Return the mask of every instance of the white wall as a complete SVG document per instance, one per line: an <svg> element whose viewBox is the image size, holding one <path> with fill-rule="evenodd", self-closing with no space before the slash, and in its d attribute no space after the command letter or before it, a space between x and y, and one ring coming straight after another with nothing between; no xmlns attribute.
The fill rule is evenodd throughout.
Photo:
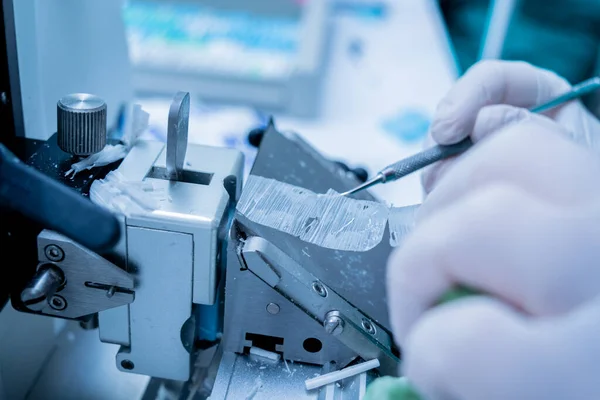
<svg viewBox="0 0 600 400"><path fill-rule="evenodd" d="M56 131L56 103L60 97L73 92L89 92L103 97L108 104L108 122L110 126L116 119L120 104L133 98L130 69L124 25L121 16L121 11L124 0L14 0L15 24L26 137L46 139Z"/></svg>

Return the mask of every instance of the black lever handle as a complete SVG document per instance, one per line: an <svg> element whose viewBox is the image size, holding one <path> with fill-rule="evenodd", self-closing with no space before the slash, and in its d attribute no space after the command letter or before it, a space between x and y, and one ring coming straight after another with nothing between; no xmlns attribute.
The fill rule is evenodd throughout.
<svg viewBox="0 0 600 400"><path fill-rule="evenodd" d="M69 188L50 178L33 168L23 163L4 146L0 143L0 206L16 211L50 229L61 233L93 251L101 251L110 249L118 242L120 235L120 229L118 220L113 214L88 200Z"/></svg>

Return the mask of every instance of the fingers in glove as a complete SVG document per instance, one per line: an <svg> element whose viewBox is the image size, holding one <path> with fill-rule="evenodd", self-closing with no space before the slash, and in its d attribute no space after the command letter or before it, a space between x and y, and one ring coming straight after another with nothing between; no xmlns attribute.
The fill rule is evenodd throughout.
<svg viewBox="0 0 600 400"><path fill-rule="evenodd" d="M454 164L454 160L460 156L453 156L435 163L424 168L421 173L421 185L426 195L431 192L450 167ZM425 140L425 144L424 148L428 149L438 144L433 139L429 133Z"/></svg>
<svg viewBox="0 0 600 400"><path fill-rule="evenodd" d="M545 117L521 111L512 113L513 108L502 114L507 118L487 109L506 106L493 106L482 110L475 127L478 137L488 136L488 140L481 141L454 161L452 168L447 167L445 176L434 170L438 174L433 176L430 170L422 179L427 180L428 188L435 187L421 207L418 214L419 219L427 218L444 207L453 203L469 192L493 183L506 182L548 202L571 205L593 201L600 195L600 187L597 183L597 178L600 174L600 160L589 150L572 142L562 127ZM501 126L514 117L514 122L493 134L495 126Z"/></svg>
<svg viewBox="0 0 600 400"><path fill-rule="evenodd" d="M524 62L494 61L482 61L469 69L450 91L438 106L431 129L431 134L434 140L441 144L450 144L458 142L471 134L479 110L486 106L497 104L506 104L522 108L529 108L544 103L569 90L570 86L567 81L552 72L538 68Z"/></svg>
<svg viewBox="0 0 600 400"><path fill-rule="evenodd" d="M600 349L590 334L600 334L598 314L587 316L587 321L592 321L597 325L588 327L586 337L582 337L581 330L571 333L572 325L565 329L560 325L570 325L569 321L532 321L499 301L486 297L473 297L438 307L427 312L410 333L403 351L403 368L406 375L428 400L459 399L463 400L548 399L562 399L583 400L597 397L596 378L593 372L596 368L594 359L600 356Z"/></svg>
<svg viewBox="0 0 600 400"><path fill-rule="evenodd" d="M600 269L596 268L596 260L600 258L600 249L595 238L600 237L600 212L598 208L560 207L543 202L510 185L493 184L472 192L461 200L420 223L399 249L392 254L388 263L387 276L387 289L390 318L397 341L402 347L413 324L445 293L457 284L463 284L499 298L527 314L541 316L559 315L600 293ZM581 283L581 276L588 278Z"/></svg>
<svg viewBox="0 0 600 400"><path fill-rule="evenodd" d="M487 106L480 110L476 119L471 137L474 143L475 143L510 124L529 119L536 119L536 116L521 108L505 105L494 105L492 106ZM422 173L421 178L422 186L426 194L430 193L449 168L456 156L448 159L438 162L426 168ZM428 148L437 144L429 134L426 140L426 145ZM545 117L537 117L540 119Z"/></svg>

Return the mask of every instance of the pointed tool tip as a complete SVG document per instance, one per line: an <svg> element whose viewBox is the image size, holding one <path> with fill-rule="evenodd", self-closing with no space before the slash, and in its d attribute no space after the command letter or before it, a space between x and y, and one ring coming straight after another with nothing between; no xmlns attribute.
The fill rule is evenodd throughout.
<svg viewBox="0 0 600 400"><path fill-rule="evenodd" d="M382 177L379 173L376 177L352 189L348 191L344 192L339 195L343 196L347 196L361 191L371 187L377 184L382 182Z"/></svg>

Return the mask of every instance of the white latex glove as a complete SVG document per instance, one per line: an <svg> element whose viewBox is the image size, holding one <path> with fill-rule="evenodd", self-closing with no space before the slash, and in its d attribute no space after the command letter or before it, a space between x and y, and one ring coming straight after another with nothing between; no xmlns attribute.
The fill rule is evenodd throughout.
<svg viewBox="0 0 600 400"><path fill-rule="evenodd" d="M516 121L531 118L528 109L546 102L568 91L570 87L567 81L552 72L535 67L525 62L484 61L475 65L465 73L439 105L436 111L427 141L427 147L436 144L453 144L470 135L475 143L506 125ZM593 149L600 155L600 122L578 101L573 101L565 105L544 113L565 128L566 134L577 142ZM424 170L422 181L426 193L430 192L454 160L450 159L436 164Z"/></svg>
<svg viewBox="0 0 600 400"><path fill-rule="evenodd" d="M403 371L427 400L452 399L465 400L550 399L587 400L600 398L598 363L600 350L600 157L567 139L566 129L545 117L537 117L510 125L461 156L424 203L425 211L415 229L390 259L388 266L388 295L391 321L396 341L403 350ZM434 307L435 301L456 284L463 284L490 295L471 297Z"/></svg>

